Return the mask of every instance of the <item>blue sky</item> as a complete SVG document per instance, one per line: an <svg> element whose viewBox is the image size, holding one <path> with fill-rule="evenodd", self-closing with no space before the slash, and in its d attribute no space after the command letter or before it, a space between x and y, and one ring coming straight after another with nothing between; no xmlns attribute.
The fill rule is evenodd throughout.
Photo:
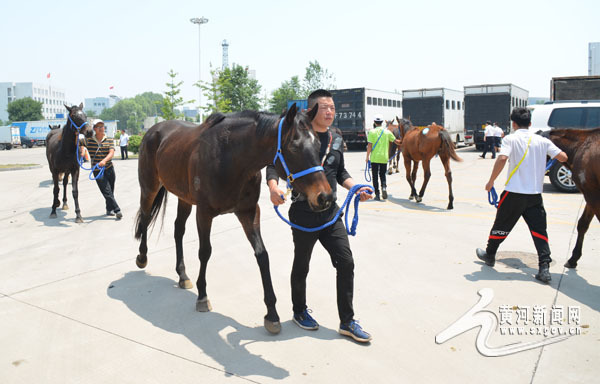
<svg viewBox="0 0 600 384"><path fill-rule="evenodd" d="M255 69L258 82L268 94L294 75L302 77L309 62L316 60L335 76L337 88L364 87L390 91L419 88L442 87L461 90L466 85L501 83L512 83L530 91L530 96L548 97L550 77L587 75L587 43L600 40L600 1L459 1L337 1L214 1L152 0L143 2L124 0L89 1L4 1L1 6L0 43L0 81L32 81L47 82L46 74L50 72L52 84L66 89L69 102L79 103L86 97L105 96L111 92L125 98L145 91L164 92L169 70L174 69L182 83L182 95L186 100L198 98L198 89L192 85L198 78L198 27L190 22L189 18L204 16L210 21L201 27L202 80L209 79L210 63L214 67L221 67L221 41L227 39L229 43L229 61Z"/></svg>

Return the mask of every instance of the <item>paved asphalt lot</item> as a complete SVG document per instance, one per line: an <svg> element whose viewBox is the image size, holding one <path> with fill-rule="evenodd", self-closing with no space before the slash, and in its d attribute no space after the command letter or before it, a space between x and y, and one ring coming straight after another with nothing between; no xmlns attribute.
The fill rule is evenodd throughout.
<svg viewBox="0 0 600 384"><path fill-rule="evenodd" d="M149 264L144 271L135 266L138 244L133 237L134 219L138 206L137 160L114 160L117 174L116 198L125 213L122 221L104 216L104 203L95 184L83 173L80 182L80 203L85 223L76 225L70 188L68 211L58 211L58 219L49 219L53 190L43 148L0 151L0 164L35 163L44 167L0 172L0 231L3 242L0 252L0 383L247 383L467 383L595 383L600 375L600 225L594 220L584 243L584 254L576 270L564 270L576 237L576 223L584 204L581 194L558 194L548 182L543 195L548 215L550 245L553 252L552 281L548 286L534 280L538 260L525 224L521 220L500 249L494 270L475 259L475 247L484 247L495 214L483 188L493 163L479 158L473 148L460 148L463 163L452 163L456 209L447 212L447 188L440 161L433 160L432 177L422 204L408 201L409 189L402 172L388 177L388 201L361 203L357 237L350 239L355 259L355 315L375 339L365 346L339 335L335 293L335 272L323 247L315 246L308 283L308 303L321 326L318 331L303 331L292 323L289 280L292 258L291 231L277 218L269 202L265 184L260 198L262 234L269 254L283 332L274 336L263 330L264 307L259 273L250 247L234 215L219 216L213 223L212 238L213 253L208 270L208 293L214 310L208 314L195 312L196 291L176 288L173 228L177 200L171 196L162 230L158 224L149 239ZM483 356L476 347L478 326L437 345L435 337L479 302L478 291L489 287L494 295L486 309L471 317L477 322L496 317L503 325L491 329L488 341L482 331L480 350L495 351L509 344L549 340L542 335L506 335L501 332L515 325L518 310L529 307L527 330L536 333L536 325L581 333L563 341L496 358ZM199 267L197 256L198 242L193 217L183 240L188 272L194 281ZM363 181L364 152L347 152L347 168L357 181Z"/></svg>

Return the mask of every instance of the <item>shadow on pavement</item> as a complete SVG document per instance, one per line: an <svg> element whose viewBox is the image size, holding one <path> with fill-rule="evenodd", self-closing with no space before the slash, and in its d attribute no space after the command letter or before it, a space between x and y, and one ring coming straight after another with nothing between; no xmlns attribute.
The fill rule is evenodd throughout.
<svg viewBox="0 0 600 384"><path fill-rule="evenodd" d="M391 202L391 203L399 205L407 209L419 211L438 212L449 212L449 210L442 208L437 207L429 206L422 202L418 203L413 200L411 200L404 198L397 198L393 196L388 195L387 201Z"/></svg>
<svg viewBox="0 0 600 384"><path fill-rule="evenodd" d="M51 207L47 207L43 208L39 208L29 211L36 221L40 222L46 226L62 226L66 227L65 221L70 221L74 222L75 218L74 212L72 213L72 217L68 219L66 217L69 211L64 211L60 209L60 208L56 210L57 218L50 218Z"/></svg>
<svg viewBox="0 0 600 384"><path fill-rule="evenodd" d="M562 263L557 263L553 262L550 267L552 279L549 286L556 290L560 281L560 287L559 292L600 313L600 287L588 283L583 277L579 276L575 269L567 269L563 277L562 274ZM518 270L518 272L500 272L494 268L487 266L476 258L475 254L473 254L474 263L481 266L480 270L463 276L470 281L503 280L522 281L528 281L539 284L547 285L536 280L534 276L538 272L537 265L537 255L533 254L527 254L532 257L525 256L527 263L524 263L521 258L502 257L503 252L499 252L496 264L504 264L507 266ZM561 273L552 273L552 269L556 270L560 267ZM512 254L512 252L504 252L507 254Z"/></svg>
<svg viewBox="0 0 600 384"><path fill-rule="evenodd" d="M127 272L122 278L111 283L107 290L108 296L116 300L122 301L129 309L143 319L168 332L183 335L213 360L222 366L226 373L241 376L258 375L275 379L283 379L291 375L285 368L276 366L262 357L251 353L245 346L258 342L274 342L304 337L310 337L326 340L331 340L340 338L336 330L320 327L319 332L308 332L300 329L289 321L282 323L282 332L277 335L271 335L262 327L248 327L231 318L214 311L201 313L195 311L196 293L178 288L175 281L167 278L149 275L142 271ZM257 297L256 305L263 305L261 298Z"/></svg>

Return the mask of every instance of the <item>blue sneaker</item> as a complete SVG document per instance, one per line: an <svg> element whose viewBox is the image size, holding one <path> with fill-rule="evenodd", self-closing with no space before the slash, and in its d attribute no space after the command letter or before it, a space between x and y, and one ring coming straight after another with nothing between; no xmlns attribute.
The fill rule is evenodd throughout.
<svg viewBox="0 0 600 384"><path fill-rule="evenodd" d="M370 334L363 330L359 324L357 320L352 320L347 323L341 323L340 325L339 332L340 334L352 337L355 340L359 342L368 342L373 338Z"/></svg>
<svg viewBox="0 0 600 384"><path fill-rule="evenodd" d="M309 314L313 312L309 309L305 309L302 313L298 314L294 314L293 321L300 327L307 330L316 330L320 327L316 320Z"/></svg>

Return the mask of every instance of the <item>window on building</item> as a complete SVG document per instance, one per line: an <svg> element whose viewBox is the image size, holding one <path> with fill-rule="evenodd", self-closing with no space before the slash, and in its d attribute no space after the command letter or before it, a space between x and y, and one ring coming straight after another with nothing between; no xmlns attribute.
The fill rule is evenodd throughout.
<svg viewBox="0 0 600 384"><path fill-rule="evenodd" d="M457 101L457 109L460 110L461 110L461 102L459 101Z"/></svg>
<svg viewBox="0 0 600 384"><path fill-rule="evenodd" d="M372 99L371 97L367 97L367 103L368 105L372 105Z"/></svg>
<svg viewBox="0 0 600 384"><path fill-rule="evenodd" d="M377 104L378 106L382 106L383 104L382 98L377 98Z"/></svg>
<svg viewBox="0 0 600 384"><path fill-rule="evenodd" d="M452 110L455 110L456 108L456 104L454 100L453 99L451 103L452 105Z"/></svg>
<svg viewBox="0 0 600 384"><path fill-rule="evenodd" d="M450 100L446 100L446 109L449 110L450 108Z"/></svg>
<svg viewBox="0 0 600 384"><path fill-rule="evenodd" d="M387 99L383 99L383 106L387 107L388 105L388 100Z"/></svg>

